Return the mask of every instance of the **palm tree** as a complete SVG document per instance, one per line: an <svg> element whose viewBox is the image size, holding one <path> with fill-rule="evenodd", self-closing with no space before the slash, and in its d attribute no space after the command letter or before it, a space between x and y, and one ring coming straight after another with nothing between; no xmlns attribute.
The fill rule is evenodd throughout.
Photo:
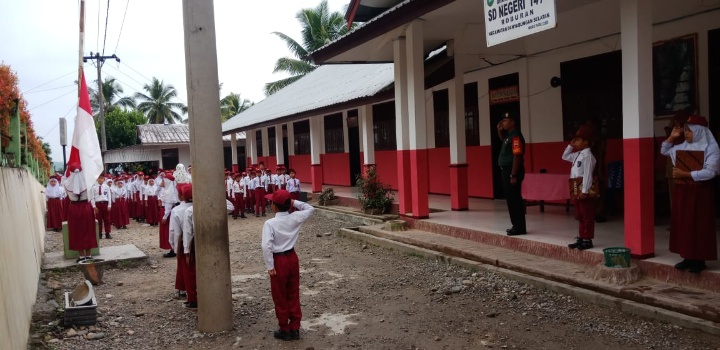
<svg viewBox="0 0 720 350"><path fill-rule="evenodd" d="M117 83L115 78L107 77L102 84L103 99L105 114L107 114L116 107L132 108L136 107L135 101L130 97L118 97L124 92L121 85ZM99 113L98 95L96 90L90 88L91 106L93 110Z"/></svg>
<svg viewBox="0 0 720 350"><path fill-rule="evenodd" d="M265 84L265 91L266 95L272 94L302 77L316 68L310 57L310 53L328 44L334 40L344 35L349 31L343 16L340 12L330 12L326 0L324 0L315 8L301 9L296 16L302 26L302 45L286 34L279 32L272 32L285 42L295 58L284 57L279 59L276 63L273 73L282 72L290 73L290 77ZM354 29L354 26L350 30Z"/></svg>
<svg viewBox="0 0 720 350"><path fill-rule="evenodd" d="M230 94L221 99L220 103L221 107L221 121L223 122L244 111L254 105L254 103L247 99L242 99L240 95L232 92Z"/></svg>
<svg viewBox="0 0 720 350"><path fill-rule="evenodd" d="M165 85L163 81L158 80L157 78L153 77L151 84L145 84L143 88L149 95L137 92L134 97L140 102L137 106L137 109L144 113L148 120L148 124L171 124L182 121L181 112L187 108L184 104L176 102L170 102L177 97L177 92L172 85Z"/></svg>

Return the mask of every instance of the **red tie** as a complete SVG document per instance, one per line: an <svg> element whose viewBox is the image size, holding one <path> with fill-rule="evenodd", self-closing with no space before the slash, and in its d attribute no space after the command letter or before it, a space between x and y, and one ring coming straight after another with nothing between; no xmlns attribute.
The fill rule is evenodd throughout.
<svg viewBox="0 0 720 350"><path fill-rule="evenodd" d="M100 195L103 193L101 191L102 185L99 185L98 188L98 194Z"/></svg>

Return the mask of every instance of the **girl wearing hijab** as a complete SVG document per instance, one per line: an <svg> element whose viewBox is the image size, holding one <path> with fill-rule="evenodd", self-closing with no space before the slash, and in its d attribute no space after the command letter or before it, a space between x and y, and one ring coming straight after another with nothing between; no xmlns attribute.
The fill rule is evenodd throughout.
<svg viewBox="0 0 720 350"><path fill-rule="evenodd" d="M692 273L699 273L706 268L705 260L717 260L717 251L715 221L714 185L712 180L720 173L720 149L708 126L707 120L700 116L690 116L684 127L676 126L667 140L662 143L661 153L666 156L670 156L674 166L672 173L672 178L687 180L682 183L676 183L671 211L670 244L670 251L679 254L684 260L674 266L680 270L687 270ZM704 152L702 169L691 171L683 170L677 167L677 151L700 151ZM684 136L685 142L674 146L675 141Z"/></svg>
<svg viewBox="0 0 720 350"><path fill-rule="evenodd" d="M175 182L178 184L189 183L191 183L190 175L189 174L186 170L184 165L182 164L178 164L174 173Z"/></svg>
<svg viewBox="0 0 720 350"><path fill-rule="evenodd" d="M60 232L62 228L63 217L62 212L62 199L64 195L62 187L60 186L56 177L52 177L49 181L45 191L46 200L47 216L46 222L48 230L52 229L53 232Z"/></svg>
<svg viewBox="0 0 720 350"><path fill-rule="evenodd" d="M69 244L69 249L78 251L80 255L76 262L92 259L91 253L91 249L98 247L96 233L94 214L92 206L88 200L87 187L80 163L72 163L68 165L68 169L71 173L63 184L67 193L70 203L67 213Z"/></svg>
<svg viewBox="0 0 720 350"><path fill-rule="evenodd" d="M129 216L127 200L127 190L124 183L124 179L119 178L115 181L115 185L112 190L112 199L113 203L112 207L113 223L117 229L127 229L127 225L129 224Z"/></svg>
<svg viewBox="0 0 720 350"><path fill-rule="evenodd" d="M159 245L162 250L170 250L162 256L164 257L169 258L175 257L176 255L172 248L169 238L170 232L170 217L172 209L178 204L179 200L178 192L176 184L177 178L168 172L160 184L162 194L160 198L163 204L161 211L161 217L162 217L159 228Z"/></svg>
<svg viewBox="0 0 720 350"><path fill-rule="evenodd" d="M158 190L155 185L155 181L153 178L149 178L147 184L144 189L145 216L147 225L148 223L151 226L157 226L159 222L158 214L158 206L159 206L157 194Z"/></svg>

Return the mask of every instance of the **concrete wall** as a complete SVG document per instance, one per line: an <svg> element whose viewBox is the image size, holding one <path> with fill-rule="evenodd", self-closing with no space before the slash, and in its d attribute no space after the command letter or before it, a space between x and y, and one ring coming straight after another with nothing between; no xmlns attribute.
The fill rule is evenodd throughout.
<svg viewBox="0 0 720 350"><path fill-rule="evenodd" d="M0 168L0 240L0 349L25 349L32 315L32 307L35 302L44 249L44 222L45 202L43 193L44 187L35 180L29 172L23 169L7 168Z"/></svg>
<svg viewBox="0 0 720 350"><path fill-rule="evenodd" d="M190 150L190 146L188 145L186 146L178 146L179 163L183 164L187 169L187 165L192 165L192 162Z"/></svg>

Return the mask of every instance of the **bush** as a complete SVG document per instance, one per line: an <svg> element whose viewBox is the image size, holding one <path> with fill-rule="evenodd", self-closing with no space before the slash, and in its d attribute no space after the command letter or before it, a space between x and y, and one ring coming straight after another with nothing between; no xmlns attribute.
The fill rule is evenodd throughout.
<svg viewBox="0 0 720 350"><path fill-rule="evenodd" d="M373 209L382 210L383 213L387 212L394 200L390 186L382 183L378 180L376 170L374 166L368 168L364 175L358 176L357 183L357 187L360 193L358 198L363 210L369 210Z"/></svg>
<svg viewBox="0 0 720 350"><path fill-rule="evenodd" d="M329 201L331 201L337 199L337 198L334 193L334 189L330 187L325 189L324 189L318 197L318 201L320 205L327 205Z"/></svg>

